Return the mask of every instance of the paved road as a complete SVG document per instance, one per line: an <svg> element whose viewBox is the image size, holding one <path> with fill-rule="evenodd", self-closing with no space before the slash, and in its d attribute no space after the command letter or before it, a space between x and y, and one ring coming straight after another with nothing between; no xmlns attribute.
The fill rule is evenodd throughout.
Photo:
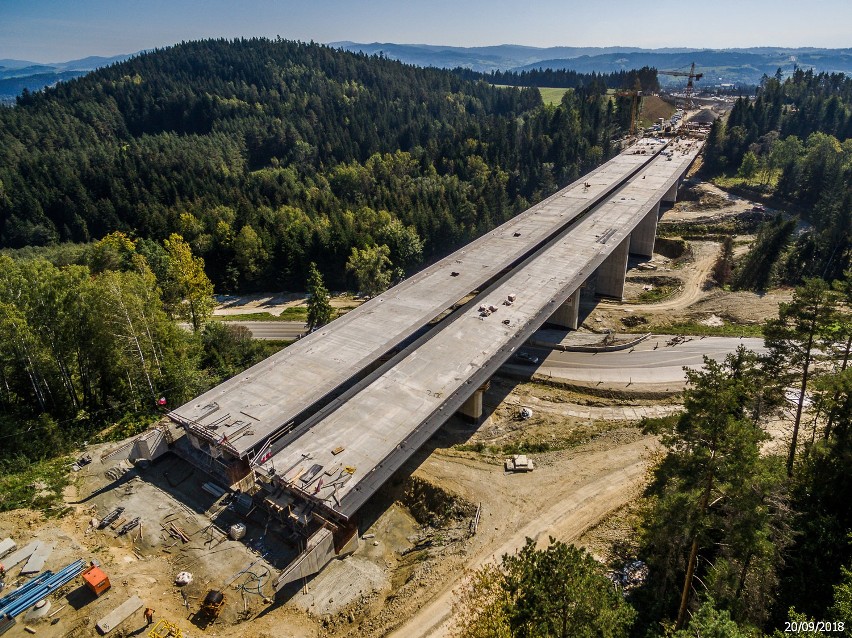
<svg viewBox="0 0 852 638"><path fill-rule="evenodd" d="M541 359L537 366L519 366L538 373L587 383L636 384L656 384L679 383L684 381L683 367L699 368L702 364L704 354L720 362L740 345L758 352L764 352L763 338L709 337L686 337L686 341L668 346L673 337L669 335L653 335L631 350L600 353L588 353L553 351L536 347L523 348Z"/></svg>
<svg viewBox="0 0 852 638"><path fill-rule="evenodd" d="M291 321L222 321L227 324L243 326L249 329L255 339L266 340L294 340L307 333L305 322Z"/></svg>
<svg viewBox="0 0 852 638"><path fill-rule="evenodd" d="M553 351L537 347L523 348L541 359L537 366L519 365L515 367L543 374L581 382L627 384L659 384L684 382L683 366L696 368L702 365L702 356L706 354L719 362L740 345L758 352L764 352L763 338L710 337L686 337L686 341L673 345L666 345L674 338L670 335L653 335L636 346L633 351L628 350L602 353L586 353ZM246 326L258 340L294 340L307 331L303 322L277 321L236 321L227 323Z"/></svg>
<svg viewBox="0 0 852 638"><path fill-rule="evenodd" d="M553 351L537 347L523 348L541 359L537 366L518 365L517 368L565 379L588 383L637 384L653 384L680 383L684 381L683 366L695 368L702 366L702 356L706 354L719 362L740 345L758 352L764 351L762 338L711 337L686 337L686 341L672 345L666 345L674 338L670 335L653 335L636 346L634 350L600 353L586 353ZM305 324L301 322L275 321L236 321L227 323L246 326L258 340L293 340L306 333Z"/></svg>

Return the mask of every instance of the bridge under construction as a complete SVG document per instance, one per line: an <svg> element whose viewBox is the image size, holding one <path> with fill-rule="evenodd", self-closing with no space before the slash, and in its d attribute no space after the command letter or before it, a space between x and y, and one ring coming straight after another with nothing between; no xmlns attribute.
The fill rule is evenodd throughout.
<svg viewBox="0 0 852 638"><path fill-rule="evenodd" d="M491 376L545 323L576 329L581 286L594 290L596 295L621 299L629 254L652 256L661 202L674 202L682 179L702 147L700 141L691 139L641 140L594 171L473 242L273 356L169 413L170 419L186 430L185 454L190 460L234 488L248 493L302 540L303 553L278 577L277 588L317 571L335 556L342 555L357 545L356 515L361 507L408 458L456 411L476 421L482 414L482 392Z"/></svg>

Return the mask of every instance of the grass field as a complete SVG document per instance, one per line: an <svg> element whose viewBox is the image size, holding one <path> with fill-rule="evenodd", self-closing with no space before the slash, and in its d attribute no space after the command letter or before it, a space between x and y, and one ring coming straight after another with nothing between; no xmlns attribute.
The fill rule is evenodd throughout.
<svg viewBox="0 0 852 638"><path fill-rule="evenodd" d="M211 319L226 321L307 321L307 307L303 306L287 307L282 311L280 315L274 315L265 311L250 313L226 315L214 315Z"/></svg>
<svg viewBox="0 0 852 638"><path fill-rule="evenodd" d="M539 89L543 102L548 105L554 105L560 103L564 94L571 89L562 88L544 87L539 87ZM505 88L509 85L493 85L501 88Z"/></svg>
<svg viewBox="0 0 852 638"><path fill-rule="evenodd" d="M562 88L540 87L539 90L541 94L543 102L546 104L552 105L561 103L562 98L566 92L571 89Z"/></svg>
<svg viewBox="0 0 852 638"><path fill-rule="evenodd" d="M760 191L773 191L777 186L778 181L782 173L782 169L776 169L770 172L763 170L758 170L757 174L751 178L745 178L737 176L718 176L711 181L721 188L726 189L740 187L749 188Z"/></svg>

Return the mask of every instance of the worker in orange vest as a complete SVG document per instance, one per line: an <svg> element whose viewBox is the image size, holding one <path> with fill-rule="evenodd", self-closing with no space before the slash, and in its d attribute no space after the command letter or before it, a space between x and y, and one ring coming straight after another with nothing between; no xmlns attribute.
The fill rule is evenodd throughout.
<svg viewBox="0 0 852 638"><path fill-rule="evenodd" d="M152 624L153 620L154 609L146 607L144 611L144 616L146 620L148 625Z"/></svg>

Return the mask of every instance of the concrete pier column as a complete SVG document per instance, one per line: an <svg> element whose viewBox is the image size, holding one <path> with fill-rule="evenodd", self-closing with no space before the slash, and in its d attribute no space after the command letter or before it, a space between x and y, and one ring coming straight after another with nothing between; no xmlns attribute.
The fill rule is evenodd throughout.
<svg viewBox="0 0 852 638"><path fill-rule="evenodd" d="M460 408L458 412L460 415L473 422L478 423L482 416L483 412L483 396L485 392L490 387L490 382L486 382L471 395Z"/></svg>
<svg viewBox="0 0 852 638"><path fill-rule="evenodd" d="M470 420L476 422L481 418L483 411L483 393L481 390L477 390L464 403L459 410L460 414Z"/></svg>
<svg viewBox="0 0 852 638"><path fill-rule="evenodd" d="M578 327L578 322L581 291L579 287L551 316L547 322L561 327L576 330Z"/></svg>
<svg viewBox="0 0 852 638"><path fill-rule="evenodd" d="M630 240L629 253L652 258L655 241L660 208L659 201L654 208L640 221L631 233Z"/></svg>
<svg viewBox="0 0 852 638"><path fill-rule="evenodd" d="M630 236L627 236L597 269L597 278L595 291L597 295L615 298L621 300L623 297L630 242Z"/></svg>
<svg viewBox="0 0 852 638"><path fill-rule="evenodd" d="M681 181L680 179L676 181L663 197L661 202L670 203L674 204L677 200L677 194Z"/></svg>

